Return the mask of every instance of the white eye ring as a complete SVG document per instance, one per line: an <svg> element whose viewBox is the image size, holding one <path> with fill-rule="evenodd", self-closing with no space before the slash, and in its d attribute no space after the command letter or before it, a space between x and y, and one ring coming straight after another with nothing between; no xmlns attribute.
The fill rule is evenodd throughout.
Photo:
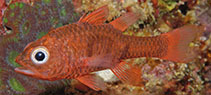
<svg viewBox="0 0 211 95"><path fill-rule="evenodd" d="M49 52L48 52L47 48L43 47L44 46L40 46L36 48L32 51L31 56L31 60L32 60L34 64L43 64L47 62L50 56Z"/></svg>

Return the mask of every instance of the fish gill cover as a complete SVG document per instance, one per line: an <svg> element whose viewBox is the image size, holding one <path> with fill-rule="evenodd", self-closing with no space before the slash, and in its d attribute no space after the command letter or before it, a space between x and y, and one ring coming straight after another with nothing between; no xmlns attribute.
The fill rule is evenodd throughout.
<svg viewBox="0 0 211 95"><path fill-rule="evenodd" d="M0 91L0 95L23 95L21 94L28 95L35 95L45 91L52 88L56 89L64 87L69 82L64 80L60 81L51 82L34 79L14 72L14 68L20 66L20 65L15 62L15 58L24 48L28 43L35 40L40 38L44 35L51 29L59 27L69 23L71 23L77 20L79 14L75 13L71 0L36 0L30 3L22 2L13 2L9 4L4 12L2 22L6 30L6 34L0 36Z"/></svg>

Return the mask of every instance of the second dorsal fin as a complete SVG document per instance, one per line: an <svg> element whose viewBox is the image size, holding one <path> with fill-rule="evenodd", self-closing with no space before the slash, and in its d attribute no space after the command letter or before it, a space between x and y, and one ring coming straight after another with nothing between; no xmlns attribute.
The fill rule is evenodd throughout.
<svg viewBox="0 0 211 95"><path fill-rule="evenodd" d="M92 24L98 25L104 23L108 16L109 12L107 5L104 6L99 8L91 13L87 15L86 14L82 16L78 22L86 22Z"/></svg>
<svg viewBox="0 0 211 95"><path fill-rule="evenodd" d="M139 18L140 14L137 14L132 12L128 12L124 14L118 18L113 21L108 24L110 24L115 28L121 31L122 31L126 30L129 26L135 23Z"/></svg>

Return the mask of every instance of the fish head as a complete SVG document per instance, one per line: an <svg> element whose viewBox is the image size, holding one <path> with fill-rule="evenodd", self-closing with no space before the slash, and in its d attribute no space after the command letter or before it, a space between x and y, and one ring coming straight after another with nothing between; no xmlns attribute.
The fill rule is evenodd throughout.
<svg viewBox="0 0 211 95"><path fill-rule="evenodd" d="M19 54L16 58L16 62L22 66L23 67L19 67L15 68L15 71L22 74L36 78L46 80L56 80L63 79L55 72L61 71L61 68L62 70L64 66L62 66L62 53L60 53L60 49L55 41L56 41L56 38L52 38L47 36L45 36L40 39L36 41L29 43L25 48L23 52Z"/></svg>

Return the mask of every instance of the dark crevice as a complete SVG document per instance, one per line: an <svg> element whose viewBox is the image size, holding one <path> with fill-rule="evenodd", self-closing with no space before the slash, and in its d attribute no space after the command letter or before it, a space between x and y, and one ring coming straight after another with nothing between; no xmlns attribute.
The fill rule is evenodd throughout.
<svg viewBox="0 0 211 95"><path fill-rule="evenodd" d="M139 28L141 29L144 29L144 24L139 24Z"/></svg>
<svg viewBox="0 0 211 95"><path fill-rule="evenodd" d="M13 29L5 25L4 28L5 26L6 30L11 30Z"/></svg>
<svg viewBox="0 0 211 95"><path fill-rule="evenodd" d="M188 8L188 3L186 1L184 4L179 6L179 9L183 15L186 15L188 10L190 10L189 6Z"/></svg>

